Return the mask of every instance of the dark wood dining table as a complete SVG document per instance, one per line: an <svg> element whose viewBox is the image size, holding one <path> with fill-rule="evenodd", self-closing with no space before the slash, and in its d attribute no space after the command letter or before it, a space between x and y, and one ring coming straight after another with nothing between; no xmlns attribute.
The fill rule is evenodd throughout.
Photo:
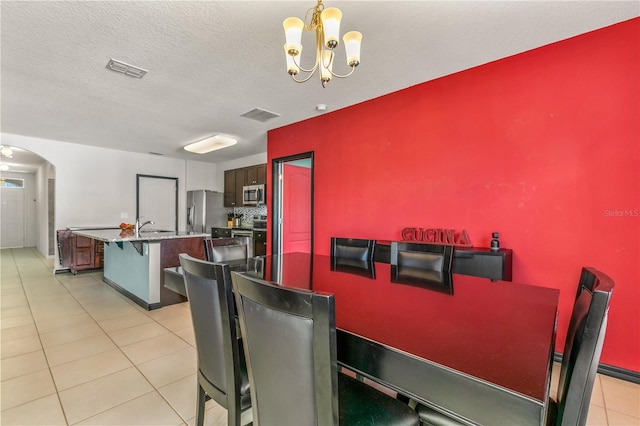
<svg viewBox="0 0 640 426"><path fill-rule="evenodd" d="M557 289L455 274L440 282L426 282L397 279L387 263L371 263L369 269L336 265L329 256L299 253L252 258L245 264L234 264L231 270L242 271L285 286L332 293L335 297L338 361L340 365L465 423L489 425L543 425L546 421L556 326L559 293Z"/></svg>

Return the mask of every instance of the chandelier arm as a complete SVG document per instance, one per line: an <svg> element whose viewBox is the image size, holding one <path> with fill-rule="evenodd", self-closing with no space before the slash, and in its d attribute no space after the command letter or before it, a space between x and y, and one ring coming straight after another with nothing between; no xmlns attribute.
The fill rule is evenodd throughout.
<svg viewBox="0 0 640 426"><path fill-rule="evenodd" d="M317 70L318 66L318 62L316 57L316 61L313 67L308 69L303 68L300 63L297 62L295 56L293 56L293 63L298 67L300 71L306 72L313 73Z"/></svg>
<svg viewBox="0 0 640 426"><path fill-rule="evenodd" d="M337 74L330 70L328 71L330 72L332 76L339 78L345 78L351 76L354 72L356 67L354 66L352 66L350 72L344 75L341 75Z"/></svg>
<svg viewBox="0 0 640 426"><path fill-rule="evenodd" d="M297 83L303 83L309 80L314 75L316 70L312 70L314 71L309 74L303 79L298 79L293 75L290 74L291 77L293 81L294 81Z"/></svg>

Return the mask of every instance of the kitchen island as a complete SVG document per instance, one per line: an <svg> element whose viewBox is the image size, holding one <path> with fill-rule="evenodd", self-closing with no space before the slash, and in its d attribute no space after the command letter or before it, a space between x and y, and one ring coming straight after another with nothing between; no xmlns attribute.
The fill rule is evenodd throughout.
<svg viewBox="0 0 640 426"><path fill-rule="evenodd" d="M73 231L75 235L83 236L104 242L104 276L103 281L145 308L149 310L176 303L187 301L184 297L164 288L164 269L179 266L179 253L186 253L197 258L204 259L204 249L203 240L209 234L183 232L143 230L137 234L117 229L103 229L101 230L83 230Z"/></svg>

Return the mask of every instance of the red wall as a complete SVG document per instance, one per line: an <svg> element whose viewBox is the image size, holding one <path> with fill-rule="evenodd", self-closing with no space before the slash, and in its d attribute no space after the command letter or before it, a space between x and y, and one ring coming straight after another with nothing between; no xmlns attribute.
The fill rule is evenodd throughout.
<svg viewBox="0 0 640 426"><path fill-rule="evenodd" d="M501 246L514 249L513 281L561 289L560 312L556 350L562 350L581 266L593 266L609 274L616 281L602 363L640 372L640 249L640 66L640 18L635 19L432 81L309 120L268 132L268 160L311 150L315 152L315 253L328 254L330 236L400 240L402 227L466 229L473 245L488 247L493 230L500 233Z"/></svg>

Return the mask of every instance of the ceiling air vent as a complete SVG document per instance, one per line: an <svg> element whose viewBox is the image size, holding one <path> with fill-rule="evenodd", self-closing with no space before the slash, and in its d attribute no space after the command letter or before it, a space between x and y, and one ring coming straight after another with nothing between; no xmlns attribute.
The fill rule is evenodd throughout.
<svg viewBox="0 0 640 426"><path fill-rule="evenodd" d="M258 108L254 108L254 109L240 116L262 122L265 122L280 116L280 114L275 113L262 109Z"/></svg>
<svg viewBox="0 0 640 426"><path fill-rule="evenodd" d="M106 68L116 72L119 72L132 77L141 78L149 71L112 59L111 58L106 67Z"/></svg>

